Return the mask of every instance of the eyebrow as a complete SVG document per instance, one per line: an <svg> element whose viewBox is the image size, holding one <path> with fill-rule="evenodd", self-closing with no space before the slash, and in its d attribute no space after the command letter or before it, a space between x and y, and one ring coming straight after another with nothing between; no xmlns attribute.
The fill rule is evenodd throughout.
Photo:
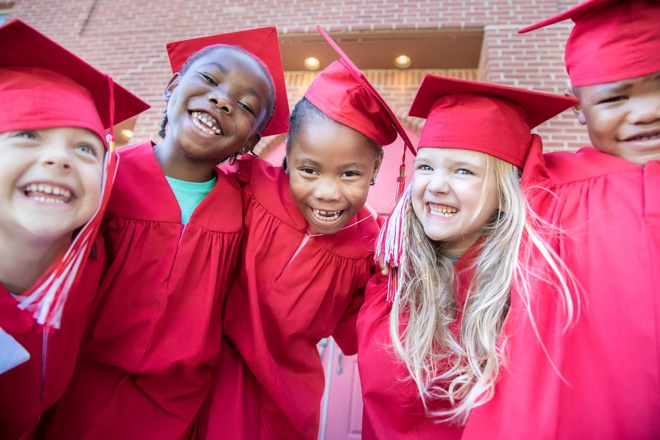
<svg viewBox="0 0 660 440"><path fill-rule="evenodd" d="M224 74L228 74L229 72L227 68L221 64L217 62L213 61L210 61L200 66L200 68L208 66L214 66ZM260 104L262 100L262 99L261 95L253 88L251 87L247 87L246 90L247 93L254 96L259 99Z"/></svg>
<svg viewBox="0 0 660 440"><path fill-rule="evenodd" d="M210 61L200 66L200 68L208 66L213 66L220 70L222 73L227 74L228 72L227 68L219 63L214 61Z"/></svg>
<svg viewBox="0 0 660 440"><path fill-rule="evenodd" d="M258 99L261 104L262 99L261 95L254 89L250 87L247 87L246 92L247 90L247 93L252 95L258 98Z"/></svg>
<svg viewBox="0 0 660 440"><path fill-rule="evenodd" d="M343 165L339 168L342 170L348 170L353 169L364 170L368 168L363 164L355 162L354 162Z"/></svg>
<svg viewBox="0 0 660 440"><path fill-rule="evenodd" d="M465 167L478 168L482 168L484 165L480 163L464 161L462 160L458 160L460 161L453 161L451 162L453 166Z"/></svg>
<svg viewBox="0 0 660 440"><path fill-rule="evenodd" d="M629 82L621 83L614 85L602 85L602 87L596 90L596 94L614 94L621 93L630 89L633 87L633 84Z"/></svg>
<svg viewBox="0 0 660 440"><path fill-rule="evenodd" d="M296 161L296 165L300 166L301 165L306 165L317 166L320 164L319 163L311 159L307 158L303 158L301 159L297 159Z"/></svg>

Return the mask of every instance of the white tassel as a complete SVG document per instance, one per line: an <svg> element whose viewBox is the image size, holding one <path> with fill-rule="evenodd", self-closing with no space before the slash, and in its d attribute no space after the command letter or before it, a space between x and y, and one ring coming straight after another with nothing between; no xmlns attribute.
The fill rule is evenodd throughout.
<svg viewBox="0 0 660 440"><path fill-rule="evenodd" d="M398 268L403 260L405 251L405 238L407 212L410 201L411 188L408 186L394 208L381 229L376 248L375 259L378 264L390 265L390 270L387 299L391 304L399 290L398 273Z"/></svg>

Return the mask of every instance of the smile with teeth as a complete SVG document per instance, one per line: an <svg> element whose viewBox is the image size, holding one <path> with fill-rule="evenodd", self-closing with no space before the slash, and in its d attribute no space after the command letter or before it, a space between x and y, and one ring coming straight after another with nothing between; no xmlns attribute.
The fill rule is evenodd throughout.
<svg viewBox="0 0 660 440"><path fill-rule="evenodd" d="M59 204L64 204L70 202L72 198L72 193L68 189L61 187L43 183L34 183L26 186L24 190L24 194L31 199L40 202Z"/></svg>
<svg viewBox="0 0 660 440"><path fill-rule="evenodd" d="M646 136L640 136L629 138L628 141L639 141L654 140L660 138L660 133L655 134Z"/></svg>
<svg viewBox="0 0 660 440"><path fill-rule="evenodd" d="M222 131L217 120L208 114L196 111L193 111L191 114L194 125L202 131L209 134L216 135L221 135Z"/></svg>
<svg viewBox="0 0 660 440"><path fill-rule="evenodd" d="M427 205L430 214L445 217L450 217L456 214L459 210L455 208L445 205L437 205L429 203Z"/></svg>
<svg viewBox="0 0 660 440"><path fill-rule="evenodd" d="M337 220L341 215L344 211L330 211L320 210L312 208L311 210L315 218L320 221L325 222L331 222Z"/></svg>

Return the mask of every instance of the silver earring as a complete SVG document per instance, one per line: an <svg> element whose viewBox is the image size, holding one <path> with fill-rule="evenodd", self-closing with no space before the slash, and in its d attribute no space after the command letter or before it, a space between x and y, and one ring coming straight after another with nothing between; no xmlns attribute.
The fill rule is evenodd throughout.
<svg viewBox="0 0 660 440"><path fill-rule="evenodd" d="M370 182L370 186L374 186L376 183L376 182L375 178L372 178Z"/></svg>

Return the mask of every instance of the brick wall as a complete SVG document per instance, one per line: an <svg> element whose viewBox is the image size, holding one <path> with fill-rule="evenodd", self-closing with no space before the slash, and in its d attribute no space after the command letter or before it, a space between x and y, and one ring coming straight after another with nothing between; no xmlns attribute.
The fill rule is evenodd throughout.
<svg viewBox="0 0 660 440"><path fill-rule="evenodd" d="M563 64L563 45L572 25L562 24L521 36L516 33L518 29L576 4L578 0L335 0L276 0L266 1L170 0L166 1L132 0L0 0L0 6L13 5L11 18L21 18L112 76L151 104L152 109L140 116L135 125L135 140L156 139L164 108L162 91L171 76L164 48L166 42L191 37L268 25L277 25L281 33L299 34L316 32L314 27L318 22L331 32L453 28L483 29L485 34L478 71L436 71L441 74L523 87L560 94L569 85ZM365 71L405 125L419 130L421 123L405 116L424 71ZM576 148L589 142L585 129L578 124L572 113L568 112L539 128L548 150ZM305 72L287 72L291 106L299 99L315 74Z"/></svg>

